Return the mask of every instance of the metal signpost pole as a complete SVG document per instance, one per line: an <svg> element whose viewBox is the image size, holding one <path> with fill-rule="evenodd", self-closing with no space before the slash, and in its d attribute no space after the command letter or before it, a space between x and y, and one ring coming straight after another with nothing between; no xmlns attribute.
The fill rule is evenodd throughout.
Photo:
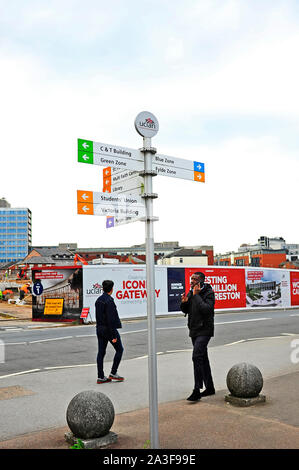
<svg viewBox="0 0 299 470"><path fill-rule="evenodd" d="M152 154L154 151L151 147L151 138L143 137L144 149L144 156L145 170L144 174L145 180L145 194L144 194L146 210L145 232L146 250L147 296L148 337L148 351L149 383L150 423L150 441L152 449L159 449L158 422L158 404L157 381L156 337L156 320L155 297L155 276L154 257L153 204L153 198L157 196L152 192Z"/></svg>
<svg viewBox="0 0 299 470"><path fill-rule="evenodd" d="M139 150L144 154L144 170L141 174L144 178L144 193L141 197L145 198L145 207L146 211L145 224L146 259L147 297L148 338L148 361L149 401L150 433L150 445L152 449L159 449L158 410L157 371L156 344L156 319L155 296L155 275L154 252L154 245L153 222L158 219L153 216L153 199L158 196L152 192L152 177L158 174L152 168L152 159L157 150L151 147L151 137L155 135L158 131L159 127L158 121L154 115L148 112L140 112L135 120L135 127L138 133L143 136L143 148Z"/></svg>

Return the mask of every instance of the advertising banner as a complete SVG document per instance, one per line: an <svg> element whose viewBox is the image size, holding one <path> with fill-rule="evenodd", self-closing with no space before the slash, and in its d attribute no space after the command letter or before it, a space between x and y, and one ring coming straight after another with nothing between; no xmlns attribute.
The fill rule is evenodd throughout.
<svg viewBox="0 0 299 470"><path fill-rule="evenodd" d="M90 314L93 322L95 319L95 303L98 297L103 294L102 287L103 280L113 280L114 286L112 296L117 307L120 318L130 318L142 316L146 316L147 312L146 271L146 266L132 266L93 266L84 266L83 275L83 299L84 307L90 307ZM167 270L163 267L155 267L155 282L156 314L167 314Z"/></svg>
<svg viewBox="0 0 299 470"><path fill-rule="evenodd" d="M291 305L294 306L298 306L299 304L299 271L297 272L293 272L295 271L291 272L290 273L290 281L291 301Z"/></svg>
<svg viewBox="0 0 299 470"><path fill-rule="evenodd" d="M210 267L206 268L185 268L186 290L188 292L190 288L190 278L193 273L200 271L206 275L205 282L211 285L215 294L215 309L236 308L242 308L246 306L245 279L245 273L243 268L230 269L223 267Z"/></svg>
<svg viewBox="0 0 299 470"><path fill-rule="evenodd" d="M290 272L285 270L260 268L254 269L246 268L246 307L287 307L291 305L290 296Z"/></svg>
<svg viewBox="0 0 299 470"><path fill-rule="evenodd" d="M168 300L168 311L173 312L180 311L181 295L186 291L185 282L185 268L167 268Z"/></svg>
<svg viewBox="0 0 299 470"><path fill-rule="evenodd" d="M80 317L82 306L82 267L74 266L65 266L61 267L55 266L56 267L37 268L33 268L32 273L33 292L32 299L32 320L48 320L53 321L57 320L62 321L67 321L79 319Z"/></svg>

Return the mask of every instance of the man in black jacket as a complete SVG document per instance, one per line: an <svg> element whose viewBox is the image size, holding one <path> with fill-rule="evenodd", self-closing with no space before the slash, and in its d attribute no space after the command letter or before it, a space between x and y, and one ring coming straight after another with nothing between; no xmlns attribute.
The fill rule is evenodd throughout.
<svg viewBox="0 0 299 470"><path fill-rule="evenodd" d="M115 381L123 381L124 377L119 376L117 372L123 353L123 348L120 336L117 329L122 328L121 322L119 318L116 306L112 297L111 297L113 290L114 283L110 280L105 280L102 284L104 293L98 298L95 304L96 316L96 329L98 341L98 349L97 362L98 376L97 383L100 384ZM111 343L115 350L115 353L111 372L108 378L104 375L103 367L103 363L108 341Z"/></svg>
<svg viewBox="0 0 299 470"><path fill-rule="evenodd" d="M191 338L193 346L193 353L192 357L194 370L194 390L187 400L192 401L198 401L201 397L215 394L215 390L208 356L207 346L212 336L214 336L214 312L215 296L212 288L209 284L204 283L205 277L204 273L200 272L196 272L191 277L191 287L189 293L182 295L181 304L181 309L188 317L188 321L189 335ZM201 394L200 390L205 384L205 389Z"/></svg>

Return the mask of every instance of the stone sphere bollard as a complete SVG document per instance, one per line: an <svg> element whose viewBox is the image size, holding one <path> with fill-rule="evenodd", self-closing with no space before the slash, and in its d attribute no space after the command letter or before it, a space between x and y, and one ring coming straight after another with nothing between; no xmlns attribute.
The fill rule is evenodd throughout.
<svg viewBox="0 0 299 470"><path fill-rule="evenodd" d="M107 435L114 421L115 413L113 405L110 399L104 394L100 392L89 390L91 391L83 391L77 394L70 402L67 409L66 416L67 422L70 429L76 438L89 439L98 438Z"/></svg>
<svg viewBox="0 0 299 470"><path fill-rule="evenodd" d="M235 365L228 371L226 382L227 382L227 386L232 396L236 397L245 398L253 398L258 397L261 390L263 386L263 378L261 373L259 369L255 366L251 364L243 362Z"/></svg>

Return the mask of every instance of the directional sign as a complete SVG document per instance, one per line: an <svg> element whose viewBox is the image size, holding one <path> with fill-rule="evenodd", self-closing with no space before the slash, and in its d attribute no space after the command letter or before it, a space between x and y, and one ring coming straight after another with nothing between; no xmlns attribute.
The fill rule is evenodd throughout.
<svg viewBox="0 0 299 470"><path fill-rule="evenodd" d="M103 154L86 152L82 151L78 151L78 162L91 164L103 166L110 166L119 169L123 170L132 169L138 171L144 171L144 162L139 160L135 160L130 158L110 156L104 153Z"/></svg>
<svg viewBox="0 0 299 470"><path fill-rule="evenodd" d="M201 173L180 168L170 167L159 165L155 165L154 163L153 168L153 170L157 172L158 175L178 178L190 180L195 181L204 182L205 180L205 173Z"/></svg>
<svg viewBox="0 0 299 470"><path fill-rule="evenodd" d="M133 217L145 217L145 206L138 205L136 204L132 204L128 206L123 206L116 204L112 204L108 205L83 203L77 203L77 208L78 214L85 215L93 215L102 216L113 215L118 216L122 218Z"/></svg>
<svg viewBox="0 0 299 470"><path fill-rule="evenodd" d="M100 192L85 191L81 190L77 190L77 202L83 204L87 203L88 204L92 204L111 205L111 204L123 206L128 206L132 205L145 206L145 203L143 198L137 195L108 195L104 193Z"/></svg>
<svg viewBox="0 0 299 470"><path fill-rule="evenodd" d="M133 160L144 161L143 154L137 149L133 149L114 145L105 143L91 141L82 139L78 139L78 152L86 153L91 154L97 154L110 157L120 157L129 159Z"/></svg>
<svg viewBox="0 0 299 470"><path fill-rule="evenodd" d="M153 157L153 165L156 165L154 164L170 167L185 169L191 171L204 172L204 164L200 162L196 162L192 160L182 159L181 158L166 156L168 155L155 154Z"/></svg>
<svg viewBox="0 0 299 470"><path fill-rule="evenodd" d="M103 183L103 192L114 193L119 193L130 192L133 194L140 194L140 195L144 193L144 178L137 176L139 177L134 177L124 181L120 181L115 183L111 183L111 177L104 178Z"/></svg>
<svg viewBox="0 0 299 470"><path fill-rule="evenodd" d="M143 218L141 217L130 217L122 218L115 216L107 216L106 219L106 228L112 228L117 226L135 222L138 221L143 220Z"/></svg>
<svg viewBox="0 0 299 470"><path fill-rule="evenodd" d="M130 176L130 177L139 175L139 171L137 171L130 169L129 170L116 168L110 166L108 167L103 168L103 178L109 176L115 175L118 174L118 175L123 174L129 174Z"/></svg>
<svg viewBox="0 0 299 470"><path fill-rule="evenodd" d="M112 167L108 167L108 168L103 169L103 184L104 186L122 183L129 180L133 178L139 178L141 182L144 182L144 178L139 176L139 172L138 172L134 170L124 170L116 172L110 171Z"/></svg>

